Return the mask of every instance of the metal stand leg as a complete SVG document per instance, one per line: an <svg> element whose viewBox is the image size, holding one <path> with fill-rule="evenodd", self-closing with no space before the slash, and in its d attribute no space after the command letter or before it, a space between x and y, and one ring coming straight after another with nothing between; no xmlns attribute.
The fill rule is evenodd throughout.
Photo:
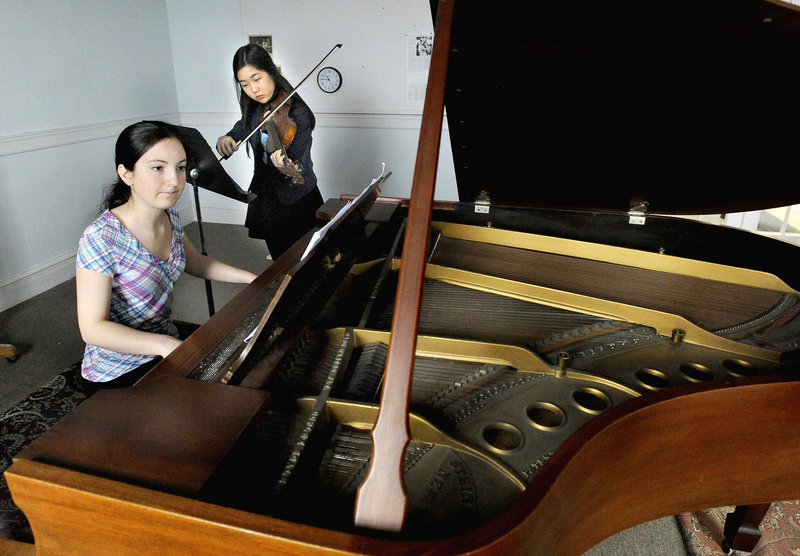
<svg viewBox="0 0 800 556"><path fill-rule="evenodd" d="M192 184L194 192L195 205L199 229L200 241L200 250L203 255L207 255L204 236L199 198L198 185L192 180ZM206 279L205 283L209 312L210 317L214 315L215 311L214 307L213 294L210 281Z"/></svg>

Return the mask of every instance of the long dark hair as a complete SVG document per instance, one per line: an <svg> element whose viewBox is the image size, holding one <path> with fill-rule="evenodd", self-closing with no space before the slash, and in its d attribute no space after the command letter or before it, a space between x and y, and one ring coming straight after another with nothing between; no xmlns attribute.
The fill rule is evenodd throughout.
<svg viewBox="0 0 800 556"><path fill-rule="evenodd" d="M121 164L127 169L132 171L137 161L155 144L164 139L173 138L183 142L179 132L173 125L160 121L141 121L125 128L118 137L115 148L115 168ZM131 194L131 188L117 175L117 180L106 189L105 196L101 205L101 210L110 210L127 202Z"/></svg>
<svg viewBox="0 0 800 556"><path fill-rule="evenodd" d="M258 44L248 44L238 48L233 57L233 74L243 121L246 127L250 125L252 114L259 108L260 104L246 95L242 89L237 77L238 72L242 67L249 65L270 75L276 86L276 92L281 89L285 92L291 92L293 88L286 78L279 71L268 52ZM296 92L292 97L291 102L308 106ZM311 120L311 129L315 127L315 119L309 108Z"/></svg>

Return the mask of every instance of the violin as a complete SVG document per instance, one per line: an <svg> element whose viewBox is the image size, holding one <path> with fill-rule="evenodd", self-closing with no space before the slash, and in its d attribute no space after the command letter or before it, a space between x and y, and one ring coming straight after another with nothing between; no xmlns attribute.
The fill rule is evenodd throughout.
<svg viewBox="0 0 800 556"><path fill-rule="evenodd" d="M290 160L285 149L288 148L295 136L297 127L295 122L289 116L291 104L291 98L287 98L287 92L280 89L271 101L263 105L259 120L262 121L274 112L273 116L261 127L267 134L266 153L271 154L277 150L281 151L287 163L286 168L292 180L292 184L298 186L304 184L304 179L301 173L302 169L300 165Z"/></svg>
<svg viewBox="0 0 800 556"><path fill-rule="evenodd" d="M290 144L296 131L296 124L289 117L289 106L284 112L283 107L290 103L292 97L303 83L321 66L334 51L342 46L341 43L335 45L325 56L300 82L291 92L278 91L278 95L262 108L260 124L254 127L246 137L236 143L233 152L237 151L241 145L246 143L254 133L260 129L265 128L270 138L281 137L281 141L276 141L270 153L280 148L284 156L286 156L285 148ZM290 172L292 172L293 182L298 185L304 183L299 167L286 158L289 162ZM274 126L276 131L272 131L272 118L282 116L286 121L292 123L282 126ZM229 158L230 154L221 156L220 161ZM280 133L282 128L285 133Z"/></svg>

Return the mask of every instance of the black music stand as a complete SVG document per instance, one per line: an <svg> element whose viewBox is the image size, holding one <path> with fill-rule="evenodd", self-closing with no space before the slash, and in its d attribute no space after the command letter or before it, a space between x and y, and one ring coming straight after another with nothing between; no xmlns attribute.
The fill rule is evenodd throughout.
<svg viewBox="0 0 800 556"><path fill-rule="evenodd" d="M200 187L244 203L250 203L257 195L242 190L225 171L219 162L218 158L202 135L196 129L182 126L175 126L179 132L187 155L187 176L194 189L195 206L199 228L201 253L207 256L204 237L198 189ZM206 279L205 284L210 316L214 314L214 308L213 295L210 281Z"/></svg>

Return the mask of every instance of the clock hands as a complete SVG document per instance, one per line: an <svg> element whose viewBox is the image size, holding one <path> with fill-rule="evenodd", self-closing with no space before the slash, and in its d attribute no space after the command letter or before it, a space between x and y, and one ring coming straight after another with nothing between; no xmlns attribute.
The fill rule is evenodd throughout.
<svg viewBox="0 0 800 556"><path fill-rule="evenodd" d="M329 93L332 93L338 90L341 86L342 82L341 73L336 68L330 67L326 67L321 69L317 77L317 83L322 91Z"/></svg>

